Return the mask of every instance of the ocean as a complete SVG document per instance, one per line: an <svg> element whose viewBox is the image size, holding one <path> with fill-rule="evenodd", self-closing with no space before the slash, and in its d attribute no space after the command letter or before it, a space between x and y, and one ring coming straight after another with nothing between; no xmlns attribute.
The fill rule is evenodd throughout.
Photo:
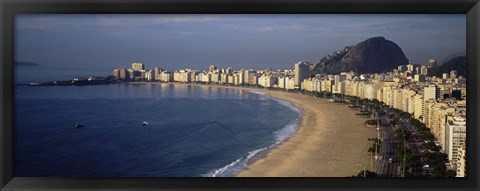
<svg viewBox="0 0 480 191"><path fill-rule="evenodd" d="M268 149L292 136L296 130L301 111L285 101L272 98L260 92L219 87L156 83L125 83L89 86L16 86L14 94L15 163L14 174L19 177L193 177L232 176L245 168L249 159L262 150ZM41 69L37 67L16 67L15 80L17 84L41 81L71 79L68 77L87 77L90 72L94 75L109 75L108 71L78 71L79 76L75 75L76 68L59 68ZM75 128L75 124L83 124L84 128ZM145 126L141 125L144 121L149 123ZM36 77L34 73L43 73Z"/></svg>

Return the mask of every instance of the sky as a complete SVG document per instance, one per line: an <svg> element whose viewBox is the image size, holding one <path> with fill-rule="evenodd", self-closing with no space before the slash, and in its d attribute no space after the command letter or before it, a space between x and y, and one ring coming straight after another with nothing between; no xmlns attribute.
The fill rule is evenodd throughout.
<svg viewBox="0 0 480 191"><path fill-rule="evenodd" d="M247 68L260 69L270 68L275 69L293 69L294 63L301 61L314 63L336 50L355 44L372 37L381 36L398 44L411 63L423 65L431 58L440 61L449 55L466 49L466 15L351 15L328 15L324 14L312 15L152 15L98 15L25 14L15 16L15 60L20 61L30 61L41 65L87 67L130 67L132 62L142 62L148 68L160 67L171 71L185 68L207 70L209 65L213 64L223 68L231 67L235 69Z"/></svg>

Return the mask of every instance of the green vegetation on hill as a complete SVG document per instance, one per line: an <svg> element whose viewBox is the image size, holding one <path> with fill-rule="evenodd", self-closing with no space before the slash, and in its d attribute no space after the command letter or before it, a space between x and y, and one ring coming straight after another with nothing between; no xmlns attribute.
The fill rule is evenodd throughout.
<svg viewBox="0 0 480 191"><path fill-rule="evenodd" d="M466 64L467 62L466 55L460 55L449 60L437 67L431 70L433 71L429 72L429 76L433 76L442 77L442 74L445 73L449 73L453 70L456 70L458 76L462 76L465 77L466 75Z"/></svg>
<svg viewBox="0 0 480 191"><path fill-rule="evenodd" d="M405 65L409 63L403 52L399 46L393 42L385 39L384 37L373 37L352 46L348 46L329 55L323 58L312 67L312 72L314 73L337 74L343 72L348 72L353 71L357 73L377 73L391 70L400 65Z"/></svg>

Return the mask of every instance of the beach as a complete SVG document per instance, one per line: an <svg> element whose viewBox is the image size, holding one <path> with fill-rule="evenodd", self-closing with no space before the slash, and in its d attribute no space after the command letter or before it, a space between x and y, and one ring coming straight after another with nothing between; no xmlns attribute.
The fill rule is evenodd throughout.
<svg viewBox="0 0 480 191"><path fill-rule="evenodd" d="M257 91L268 93L271 97L289 101L297 107L302 109L303 113L298 131L294 136L270 150L254 158L245 170L235 175L241 177L345 177L355 175L362 170L375 171L375 161L373 161L373 170L371 168L371 155L367 151L372 144L368 139L376 136L376 129L373 127L366 127L364 122L370 118L356 115L356 111L343 104L330 102L324 99L312 97L312 96L270 90L254 89Z"/></svg>

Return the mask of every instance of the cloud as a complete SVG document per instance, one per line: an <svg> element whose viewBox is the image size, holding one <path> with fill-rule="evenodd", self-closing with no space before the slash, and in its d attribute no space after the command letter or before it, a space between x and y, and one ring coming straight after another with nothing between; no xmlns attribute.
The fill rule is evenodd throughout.
<svg viewBox="0 0 480 191"><path fill-rule="evenodd" d="M35 17L21 16L17 16L15 23L17 29L42 29L42 30L54 28L56 27L56 23L53 21L57 20L53 17Z"/></svg>
<svg viewBox="0 0 480 191"><path fill-rule="evenodd" d="M49 15L42 15L26 14L17 17L16 23L17 29L41 29L45 30L50 29L64 29L74 27L95 27L110 28L127 26L132 27L140 27L151 26L161 24L188 23L193 23L215 21L221 19L222 17L218 15L175 15L171 14L159 15L57 15L53 14Z"/></svg>

